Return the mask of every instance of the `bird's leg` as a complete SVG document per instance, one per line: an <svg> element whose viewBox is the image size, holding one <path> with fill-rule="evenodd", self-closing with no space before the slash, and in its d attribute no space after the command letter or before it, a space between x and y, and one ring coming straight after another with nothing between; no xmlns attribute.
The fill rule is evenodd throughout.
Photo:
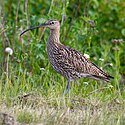
<svg viewBox="0 0 125 125"><path fill-rule="evenodd" d="M63 97L66 93L67 91L69 96L70 96L70 86L71 80L68 80L67 83L67 85L65 90L63 94Z"/></svg>

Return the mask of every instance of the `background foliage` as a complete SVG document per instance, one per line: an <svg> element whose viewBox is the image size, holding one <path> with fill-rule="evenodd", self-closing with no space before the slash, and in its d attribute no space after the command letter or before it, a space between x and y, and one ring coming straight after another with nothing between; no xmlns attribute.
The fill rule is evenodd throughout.
<svg viewBox="0 0 125 125"><path fill-rule="evenodd" d="M97 101L99 97L103 103L107 99L111 104L113 99L118 99L124 101L125 92L124 88L125 78L125 41L124 43L125 35L125 24L124 26L125 18L124 14L125 12L125 4L124 0L56 0L36 0L38 1L30 0L31 1L25 0L8 0L0 2L0 46L0 90L1 104L3 104L3 100L12 107L13 103L12 98L15 98L26 93L34 93L47 101L48 107L58 105L58 101L49 101L52 100L56 100L56 97L61 96L62 93L66 85L65 79L55 72L51 67L48 60L46 49L46 42L48 38L49 34L49 30L41 29L28 32L20 39L20 34L24 29L44 23L50 19L55 19L60 20L61 24L60 36L60 40L64 45L69 46L81 52L89 55L91 60L96 64L114 77L114 80L106 85L102 81L98 82L93 80L87 79L82 79L75 81L76 85L72 83L71 95L74 99L80 97L88 100L92 103L90 94L93 93L91 98ZM34 116L27 115L30 116L26 119L23 119L24 114L22 112L17 115L18 122L24 121L33 122L29 120ZM8 58L5 52L5 47L9 47L13 49L13 55ZM68 107L76 107L71 103L64 104ZM51 119L54 123L58 122ZM119 115L119 118L124 118ZM107 124L109 119L106 119ZM116 121L117 122L116 118L112 123ZM102 116L106 118L106 115ZM38 121L36 118L34 121ZM71 123L75 123L75 120ZM50 97L54 99L48 98Z"/></svg>

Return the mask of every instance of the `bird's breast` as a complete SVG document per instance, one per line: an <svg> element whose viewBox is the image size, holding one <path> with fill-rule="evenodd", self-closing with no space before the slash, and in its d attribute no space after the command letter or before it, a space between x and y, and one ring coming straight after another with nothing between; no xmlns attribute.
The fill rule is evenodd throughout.
<svg viewBox="0 0 125 125"><path fill-rule="evenodd" d="M49 41L47 43L47 51L49 60L53 68L55 69L54 66L58 65L56 64L57 60L58 59L56 59L58 54L58 50L59 50L57 45L53 42L53 43Z"/></svg>

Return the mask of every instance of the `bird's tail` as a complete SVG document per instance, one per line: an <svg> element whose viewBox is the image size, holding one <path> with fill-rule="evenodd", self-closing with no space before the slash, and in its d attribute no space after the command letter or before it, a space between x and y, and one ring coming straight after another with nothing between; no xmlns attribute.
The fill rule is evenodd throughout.
<svg viewBox="0 0 125 125"><path fill-rule="evenodd" d="M99 80L103 80L107 82L111 82L109 81L114 78L115 77L113 77L109 75L105 76L107 75L103 76L100 76L92 75L93 78Z"/></svg>

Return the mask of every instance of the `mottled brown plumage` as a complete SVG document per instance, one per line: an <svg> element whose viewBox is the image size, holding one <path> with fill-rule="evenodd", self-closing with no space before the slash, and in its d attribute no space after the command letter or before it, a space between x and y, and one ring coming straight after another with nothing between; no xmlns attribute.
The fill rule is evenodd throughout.
<svg viewBox="0 0 125 125"><path fill-rule="evenodd" d="M68 82L67 85L65 92L64 90L64 94L65 94L67 90L69 94L70 85L71 81L84 77L92 78L98 80L110 81L110 78L113 78L95 65L86 58L79 52L60 43L59 36L60 38L60 25L59 21L53 20L49 20L48 22L39 26L38 26L28 29L21 33L21 35L28 31L28 30L32 30L36 28L42 27L46 27L50 28L50 35L47 44L47 51L49 60L52 66L55 70L56 71L66 78Z"/></svg>

